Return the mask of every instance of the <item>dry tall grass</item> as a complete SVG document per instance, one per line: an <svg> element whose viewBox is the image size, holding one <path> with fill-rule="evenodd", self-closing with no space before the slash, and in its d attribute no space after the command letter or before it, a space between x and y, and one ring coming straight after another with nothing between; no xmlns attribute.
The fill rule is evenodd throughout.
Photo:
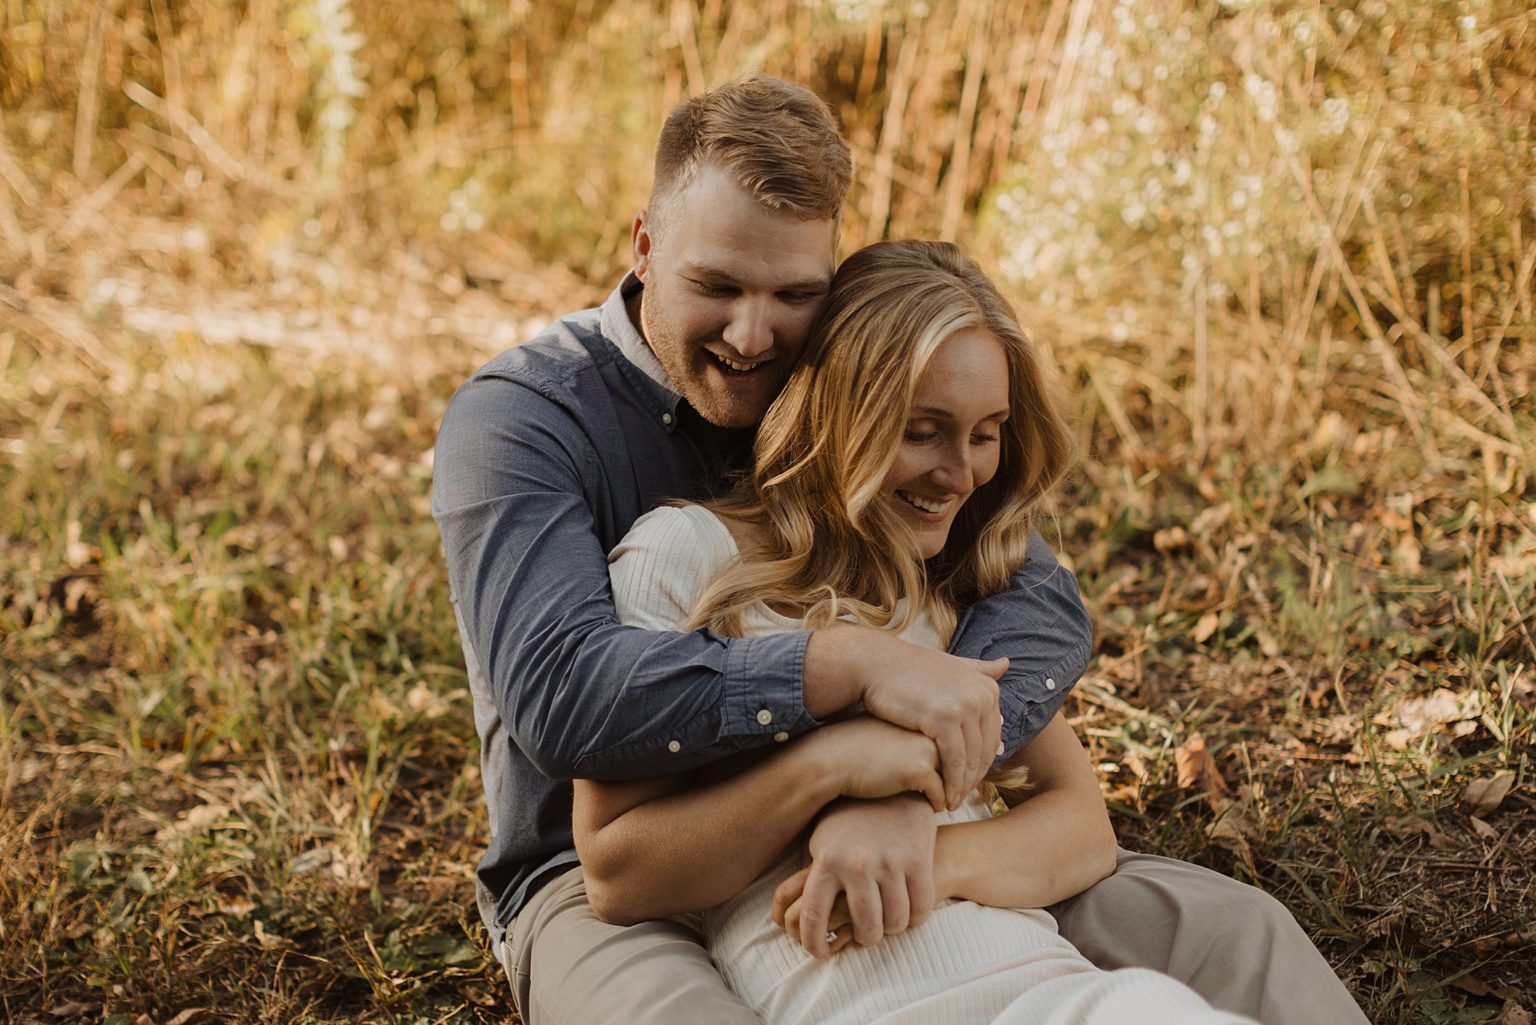
<svg viewBox="0 0 1536 1025"><path fill-rule="evenodd" d="M958 237L997 269L1078 390L1088 460L1061 509L1062 541L1101 623L1101 655L1075 699L1128 843L1193 858L1266 885L1296 910L1378 1022L1515 1021L1536 1003L1531 763L1536 575L1536 315L1536 16L1515 0L1300 2L881 0L460 0L385 6L346 1L0 0L0 864L0 1009L8 1020L508 1020L504 987L481 950L468 881L485 829L461 668L427 498L433 430L455 382L487 354L604 292L624 264L627 220L648 189L647 157L661 114L679 98L749 69L800 78L834 103L857 155L846 245L897 234Z"/></svg>

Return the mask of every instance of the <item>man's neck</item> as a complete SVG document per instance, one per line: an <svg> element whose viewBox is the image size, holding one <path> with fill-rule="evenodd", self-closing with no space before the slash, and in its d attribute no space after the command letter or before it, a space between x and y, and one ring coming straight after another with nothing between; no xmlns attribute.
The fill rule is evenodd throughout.
<svg viewBox="0 0 1536 1025"><path fill-rule="evenodd" d="M625 298L625 309L628 317L642 341L650 349L650 343L643 326L642 307L644 290L643 285Z"/></svg>

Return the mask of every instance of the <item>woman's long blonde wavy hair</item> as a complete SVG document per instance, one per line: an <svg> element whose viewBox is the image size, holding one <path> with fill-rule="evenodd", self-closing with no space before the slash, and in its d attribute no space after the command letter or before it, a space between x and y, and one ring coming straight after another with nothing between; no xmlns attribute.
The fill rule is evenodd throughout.
<svg viewBox="0 0 1536 1025"><path fill-rule="evenodd" d="M919 607L928 609L946 644L960 609L1003 589L1024 559L1032 515L1072 462L1073 436L1062 410L1054 374L1022 331L1011 308L975 263L950 242L894 241L872 244L849 257L837 271L800 363L758 429L752 474L710 508L755 527L740 554L702 594L689 625L710 627L728 636L743 633L747 611L761 602L816 629L840 620L899 631ZM938 347L956 331L979 327L998 341L1006 354L1009 376L1009 416L1002 426L999 469L959 510L942 551L924 562L914 558L915 538L883 496L883 484L906 431L918 382Z"/></svg>

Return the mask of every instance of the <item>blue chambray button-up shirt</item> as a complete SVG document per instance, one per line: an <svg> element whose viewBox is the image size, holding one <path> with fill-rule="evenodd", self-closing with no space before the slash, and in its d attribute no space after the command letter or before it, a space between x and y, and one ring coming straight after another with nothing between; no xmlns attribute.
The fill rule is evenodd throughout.
<svg viewBox="0 0 1536 1025"><path fill-rule="evenodd" d="M603 305L561 318L534 339L495 357L459 388L446 412L434 455L433 513L443 540L474 705L491 831L477 886L481 915L496 938L546 877L577 862L571 835L571 777L638 778L685 770L819 725L802 704L802 670L808 632L728 639L705 629L687 633L651 632L618 624L609 590L606 556L641 514L670 499L703 499L750 458L751 432L721 430L702 420L677 394L627 314L625 300L642 286L629 274ZM979 603L963 616L950 650L970 656L1013 660L1002 686L1005 749L1017 750L1047 723L1086 664L1092 633L1075 584L1037 535L1010 591Z"/></svg>

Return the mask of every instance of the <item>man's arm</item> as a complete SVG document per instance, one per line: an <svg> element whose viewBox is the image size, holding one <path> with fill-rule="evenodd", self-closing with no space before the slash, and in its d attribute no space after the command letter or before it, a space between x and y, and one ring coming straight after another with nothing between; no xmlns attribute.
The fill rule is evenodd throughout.
<svg viewBox="0 0 1536 1025"><path fill-rule="evenodd" d="M614 612L604 548L593 511L601 490L597 454L570 413L548 397L509 379L478 377L459 389L445 416L435 452L433 505L468 646L483 672L499 715L522 750L549 777L637 778L682 771L768 741L778 732L801 733L817 723L803 706L801 677L807 634L788 633L731 641L707 631L659 632L620 625Z"/></svg>
<svg viewBox="0 0 1536 1025"><path fill-rule="evenodd" d="M1029 743L1051 721L1088 664L1092 646L1092 625L1082 602L1074 575L1061 565L1037 530L1032 529L1025 561L1011 579L1009 589L976 603L963 615L949 649L954 654L979 659L1008 658L1009 668L1000 681L1000 702L1002 717L1002 757L1012 755Z"/></svg>

